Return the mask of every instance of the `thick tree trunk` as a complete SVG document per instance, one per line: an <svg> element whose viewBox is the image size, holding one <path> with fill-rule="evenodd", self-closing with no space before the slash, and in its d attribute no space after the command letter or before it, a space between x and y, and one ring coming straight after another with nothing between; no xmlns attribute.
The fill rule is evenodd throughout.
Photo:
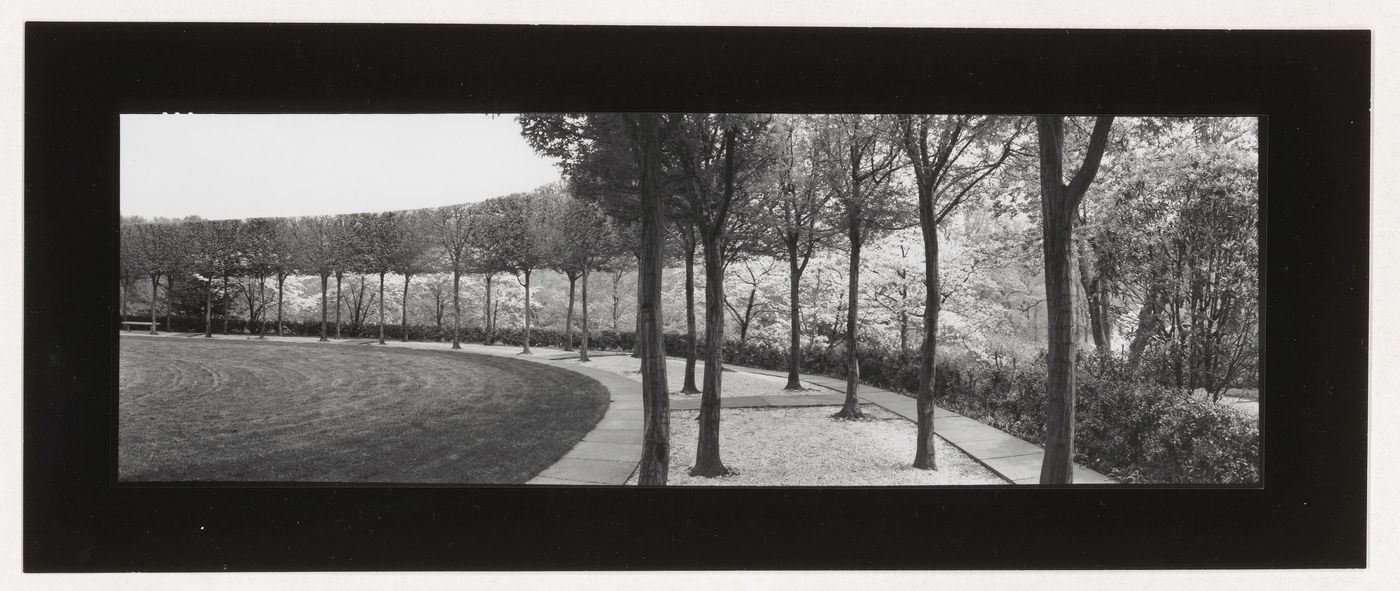
<svg viewBox="0 0 1400 591"><path fill-rule="evenodd" d="M795 240L789 240L788 245L789 280L790 286L790 351L788 367L788 376L785 390L799 391L804 389L800 381L800 362L801 358L799 293L801 272L798 262L797 244Z"/></svg>
<svg viewBox="0 0 1400 591"><path fill-rule="evenodd" d="M706 363L703 373L703 386L699 419L699 432L696 461L689 475L709 477L721 476L730 473L721 461L719 433L720 423L720 399L722 391L722 351L724 320L724 299L723 264L719 242L721 238L717 231L702 233L706 280L705 292L706 316L704 358Z"/></svg>
<svg viewBox="0 0 1400 591"><path fill-rule="evenodd" d="M525 293L524 316L524 335L523 346L521 354L531 354L530 344L531 322L532 311L531 306L531 291L530 287L531 281L531 271L527 270L525 273L525 282L524 287Z"/></svg>
<svg viewBox="0 0 1400 591"><path fill-rule="evenodd" d="M694 264L695 246L693 242L689 246L686 261L686 282L685 287L686 295L687 335L687 353L682 393L693 394L701 392L695 382L695 378L698 344L697 339L694 294L695 296L694 279Z"/></svg>
<svg viewBox="0 0 1400 591"><path fill-rule="evenodd" d="M581 343L579 359L580 362L588 362L590 358L588 357L590 329L588 311L588 285L590 274L589 268L585 267L583 273L582 298L581 302L582 306L582 318Z"/></svg>
<svg viewBox="0 0 1400 591"><path fill-rule="evenodd" d="M328 314L328 285L329 273L324 272L320 274L321 284L321 310L320 335L319 342L328 342L327 332Z"/></svg>
<svg viewBox="0 0 1400 591"><path fill-rule="evenodd" d="M926 293L924 311L924 331L919 363L918 389L916 393L916 423L917 427L916 452L913 466L918 469L937 470L935 449L934 412L933 395L936 384L936 372L938 317L941 307L941 278L939 272L939 239L933 209L932 192L920 190L920 216L924 241Z"/></svg>
<svg viewBox="0 0 1400 591"><path fill-rule="evenodd" d="M664 486L667 480L669 465L669 404L661 306L661 287L664 215L661 207L660 146L657 115L638 115L638 136L641 176L640 180L641 196L640 227L642 247L639 268L639 297L638 304L640 324L638 349L641 353L644 411L643 451L638 473L638 483L642 486Z"/></svg>
<svg viewBox="0 0 1400 591"><path fill-rule="evenodd" d="M212 338L212 274L206 277L206 309L205 338Z"/></svg>
<svg viewBox="0 0 1400 591"><path fill-rule="evenodd" d="M1057 194L1047 193L1045 197L1043 246L1046 275L1048 342L1047 414L1046 453L1041 474L1041 484L1072 484L1072 468L1074 425L1074 389L1075 385L1072 287L1070 277L1071 254L1069 237L1071 218L1062 206L1055 205L1063 199Z"/></svg>
<svg viewBox="0 0 1400 591"><path fill-rule="evenodd" d="M154 335L158 335L157 326L158 319L157 316L157 311L159 279L159 274L151 274L152 284L152 293L150 303L151 321L151 325L149 334Z"/></svg>
<svg viewBox="0 0 1400 591"><path fill-rule="evenodd" d="M863 417L858 401L859 375L859 362L857 352L857 331L860 252L863 238L860 233L859 224L853 222L849 228L850 250L848 281L848 290L846 336L847 375L846 396L841 410L832 416L843 419L855 419Z"/></svg>
<svg viewBox="0 0 1400 591"><path fill-rule="evenodd" d="M283 336L283 312L284 286L286 275L279 274L277 279L278 287L277 319L276 332L279 337Z"/></svg>
<svg viewBox="0 0 1400 591"><path fill-rule="evenodd" d="M570 282L568 307L566 315L566 334L565 345L563 350L572 352L574 349L573 344L574 310L577 275L571 273L568 277Z"/></svg>
<svg viewBox="0 0 1400 591"><path fill-rule="evenodd" d="M1073 483L1073 452L1075 421L1075 356L1072 267L1073 230L1075 210L1096 173L1105 146L1112 117L1100 117L1095 125L1083 165L1067 186L1063 180L1063 116L1038 116L1037 120L1040 168L1043 241L1046 280L1048 356L1046 445L1040 478L1041 485L1060 485Z"/></svg>
<svg viewBox="0 0 1400 591"><path fill-rule="evenodd" d="M457 350L461 349L460 340L460 317L461 313L460 306L460 271L454 269L453 276L453 321L452 344L452 349Z"/></svg>
<svg viewBox="0 0 1400 591"><path fill-rule="evenodd" d="M379 277L379 335L378 344L382 345L386 344L385 339L385 273L380 272Z"/></svg>
<svg viewBox="0 0 1400 591"><path fill-rule="evenodd" d="M401 342L408 342L408 304L409 290L411 275L405 274L404 279L404 285L403 294L401 302Z"/></svg>

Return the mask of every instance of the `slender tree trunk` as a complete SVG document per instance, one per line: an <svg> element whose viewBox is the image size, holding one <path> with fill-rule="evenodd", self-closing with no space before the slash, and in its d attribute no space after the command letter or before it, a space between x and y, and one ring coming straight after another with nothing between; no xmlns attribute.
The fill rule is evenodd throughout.
<svg viewBox="0 0 1400 591"><path fill-rule="evenodd" d="M924 241L926 293L924 311L924 332L919 364L918 389L916 393L916 421L917 427L916 452L913 466L918 469L937 470L934 426L935 420L935 407L933 403L933 395L936 384L936 372L938 317L941 309L941 278L939 272L939 240L933 209L932 187L928 191L920 190L920 215Z"/></svg>
<svg viewBox="0 0 1400 591"><path fill-rule="evenodd" d="M212 275L206 275L206 311L205 334L205 338L212 338Z"/></svg>
<svg viewBox="0 0 1400 591"><path fill-rule="evenodd" d="M706 279L705 293L706 297L705 366L703 373L703 387L699 420L699 433L695 465L689 473L693 476L715 477L730 473L721 461L719 433L720 421L720 399L722 392L722 372L723 366L722 351L724 320L724 299L723 266L719 242L721 238L718 231L702 231Z"/></svg>
<svg viewBox="0 0 1400 591"><path fill-rule="evenodd" d="M228 286L229 280L229 276L226 272L223 276L223 291L222 320L222 335L228 335L229 305L229 291Z"/></svg>
<svg viewBox="0 0 1400 591"><path fill-rule="evenodd" d="M385 338L385 273L381 272L379 276L379 337L378 344L386 345Z"/></svg>
<svg viewBox="0 0 1400 591"><path fill-rule="evenodd" d="M408 304L409 290L411 275L405 273L404 278L405 279L401 308L401 326L402 333L401 338L401 342L408 342Z"/></svg>
<svg viewBox="0 0 1400 591"><path fill-rule="evenodd" d="M797 241L791 240L787 244L788 250L790 294L790 350L788 368L788 376L785 390L800 391L804 389L800 381L800 363L802 354L800 340L800 314L799 299L800 279L802 271L798 265Z"/></svg>
<svg viewBox="0 0 1400 591"><path fill-rule="evenodd" d="M583 272L582 298L581 302L582 308L582 326L581 343L579 359L580 362L588 362L590 358L588 357L590 329L588 311L588 286L590 274L589 268L585 266Z"/></svg>
<svg viewBox="0 0 1400 591"><path fill-rule="evenodd" d="M686 281L685 285L686 295L687 337L687 353L682 393L693 394L702 392L695 382L695 376L698 344L697 339L694 294L695 296L694 279L694 265L695 247L693 240L689 245L686 260Z"/></svg>
<svg viewBox="0 0 1400 591"><path fill-rule="evenodd" d="M284 286L286 275L280 273L277 278L278 288L277 319L276 332L279 337L283 336L283 310Z"/></svg>
<svg viewBox="0 0 1400 591"><path fill-rule="evenodd" d="M454 268L453 275L453 320L452 349L457 350L461 350L460 339L460 317L461 313L460 306L460 271Z"/></svg>
<svg viewBox="0 0 1400 591"><path fill-rule="evenodd" d="M858 295L860 255L863 237L861 236L858 222L853 221L848 229L851 249L849 262L846 337L847 374L846 395L842 409L833 417L844 419L855 419L863 417L858 398L859 378L859 362L857 352Z"/></svg>
<svg viewBox="0 0 1400 591"><path fill-rule="evenodd" d="M492 312L492 296L493 288L491 274L485 275L485 306L483 319L485 332L484 337L485 345L492 345L494 341L494 318Z"/></svg>
<svg viewBox="0 0 1400 591"><path fill-rule="evenodd" d="M531 291L530 287L531 281L531 270L525 270L525 282L524 286L525 294L524 317L524 339L521 354L531 354L530 344L531 322L532 311L531 308Z"/></svg>
<svg viewBox="0 0 1400 591"><path fill-rule="evenodd" d="M642 329L642 312L639 306L635 312L634 333L634 341L632 351L632 357L640 359L644 356L641 348L639 336ZM642 297L643 287L640 277L640 269L641 259L639 255L638 259L639 271L637 286L638 296L639 302ZM664 356L664 340L662 346Z"/></svg>
<svg viewBox="0 0 1400 591"><path fill-rule="evenodd" d="M1077 240L1076 245L1078 252L1078 267L1081 287L1085 297L1091 334L1096 350L1104 361L1111 354L1111 346L1107 315L1108 303L1102 285L1101 276L1095 268L1095 263L1091 259L1091 251L1085 247L1084 240Z"/></svg>
<svg viewBox="0 0 1400 591"><path fill-rule="evenodd" d="M1128 348L1127 366L1130 373L1135 373L1139 368L1141 361L1141 357L1152 337L1156 335L1161 329L1161 322L1160 315L1164 306L1165 290L1155 281L1148 289L1138 314L1136 329Z"/></svg>
<svg viewBox="0 0 1400 591"><path fill-rule="evenodd" d="M265 276L258 276L258 292L260 300L258 313L259 325L259 340L265 340L267 325L266 321L267 317L266 312L267 303L266 301Z"/></svg>
<svg viewBox="0 0 1400 591"><path fill-rule="evenodd" d="M563 350L572 352L574 350L573 343L573 328L575 297L577 276L570 273L568 277L570 282L569 291L569 300L566 318L566 334L565 345Z"/></svg>
<svg viewBox="0 0 1400 591"><path fill-rule="evenodd" d="M336 298L337 306L335 316L335 331L337 340L342 339L342 334L341 330L342 324L341 319L342 297L342 285L343 273L340 271L336 271Z"/></svg>
<svg viewBox="0 0 1400 591"><path fill-rule="evenodd" d="M154 335L158 335L157 326L157 311L159 278L159 274L151 274L152 284L152 292L150 308L151 316L151 326L149 334Z"/></svg>
<svg viewBox="0 0 1400 591"><path fill-rule="evenodd" d="M167 326L167 331L174 333L173 318L174 273L166 275L167 281L167 297L165 301Z"/></svg>
<svg viewBox="0 0 1400 591"><path fill-rule="evenodd" d="M329 273L323 272L320 273L321 285L321 321L319 342L328 342L327 334L328 308L328 287Z"/></svg>
<svg viewBox="0 0 1400 591"><path fill-rule="evenodd" d="M665 486L669 468L669 404L661 304L661 286L664 215L661 205L660 158L660 143L657 114L638 115L638 142L641 174L640 183L640 222L641 254L639 263L639 318L638 349L641 353L644 413L643 452L638 471L639 486Z"/></svg>

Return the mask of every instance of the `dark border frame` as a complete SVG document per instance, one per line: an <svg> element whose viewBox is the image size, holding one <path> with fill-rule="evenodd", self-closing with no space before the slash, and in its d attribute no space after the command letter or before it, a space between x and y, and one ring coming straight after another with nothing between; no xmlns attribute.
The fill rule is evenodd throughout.
<svg viewBox="0 0 1400 591"><path fill-rule="evenodd" d="M1370 42L1369 32L960 30L381 25L29 23L26 27L24 429L24 568L28 571L711 569L908 569L1356 567L1365 566ZM1268 116L1265 258L1268 441L1263 489L755 489L693 490L391 487L118 487L112 481L116 333L114 293L118 112L492 112L601 110L710 111L1235 114Z"/></svg>

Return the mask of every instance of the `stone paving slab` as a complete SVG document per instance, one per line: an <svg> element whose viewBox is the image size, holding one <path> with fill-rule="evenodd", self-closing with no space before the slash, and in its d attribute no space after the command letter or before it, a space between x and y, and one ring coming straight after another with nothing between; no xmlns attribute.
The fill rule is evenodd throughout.
<svg viewBox="0 0 1400 591"><path fill-rule="evenodd" d="M641 445L643 438L643 431L638 427L637 429L595 429L584 436L583 441L588 442L613 443L628 443Z"/></svg>
<svg viewBox="0 0 1400 591"><path fill-rule="evenodd" d="M1013 482L1030 478L1038 479L1041 470L1042 454L1027 454L1014 456L994 458L976 458L982 463L995 471L1004 478Z"/></svg>
<svg viewBox="0 0 1400 591"><path fill-rule="evenodd" d="M1042 453L1044 448L1016 438L1004 437L994 439L964 442L958 445L963 451L980 459L991 459L1021 455L1038 455ZM934 432L937 433L937 425Z"/></svg>
<svg viewBox="0 0 1400 591"><path fill-rule="evenodd" d="M572 458L567 456L542 472L538 477L576 481L593 484L610 485L623 484L631 476L638 466L640 454L636 460L624 462L618 461Z"/></svg>
<svg viewBox="0 0 1400 591"><path fill-rule="evenodd" d="M800 407L841 405L844 401L844 396L839 394L819 394L817 395L781 395L763 396L762 399L770 405L778 407Z"/></svg>
<svg viewBox="0 0 1400 591"><path fill-rule="evenodd" d="M617 462L626 462L641 458L643 446L639 443L609 443L584 440L580 442L563 457L596 460L607 460Z"/></svg>

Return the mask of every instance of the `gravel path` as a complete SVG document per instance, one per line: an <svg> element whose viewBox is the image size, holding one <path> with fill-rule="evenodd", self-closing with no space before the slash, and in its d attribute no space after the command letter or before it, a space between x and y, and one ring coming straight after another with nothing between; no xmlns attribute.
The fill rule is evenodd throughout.
<svg viewBox="0 0 1400 591"><path fill-rule="evenodd" d="M830 393L830 390L805 382L806 391L789 391L784 389L786 378L773 376L761 375L739 371L726 371L722 373L721 397L805 395ZM592 358L588 365L597 369L614 372L640 382L639 364L640 360L624 355ZM680 394L684 381L685 362L668 358L667 369L667 376L671 400L699 399L700 394ZM696 381L699 386L703 379L704 361L696 361Z"/></svg>
<svg viewBox="0 0 1400 591"><path fill-rule="evenodd" d="M698 434L697 411L680 411L671 413L671 460L668 486L879 486L902 485L1005 485L1003 480L954 447L937 439L936 452L939 469L931 472L911 467L916 431L915 424L874 405L865 405L862 410L871 418L863 421L841 421L828 418L835 407L725 409L721 419L721 453L726 466L737 474L718 478L698 478L687 475L693 463ZM627 484L635 484L635 476Z"/></svg>

